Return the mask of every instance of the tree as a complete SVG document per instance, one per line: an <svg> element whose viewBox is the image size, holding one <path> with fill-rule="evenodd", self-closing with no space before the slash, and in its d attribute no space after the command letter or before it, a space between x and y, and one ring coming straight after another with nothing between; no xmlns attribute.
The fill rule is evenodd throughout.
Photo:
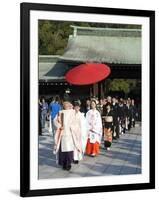
<svg viewBox="0 0 159 200"><path fill-rule="evenodd" d="M107 87L109 87L109 91L124 91L125 94L127 94L136 87L136 80L134 79L130 80L132 79L113 79L113 80L109 82L109 86Z"/></svg>
<svg viewBox="0 0 159 200"><path fill-rule="evenodd" d="M69 26L72 25L88 27L98 27L107 28L105 27L114 28L138 28L142 26L138 25L116 24L99 23L85 22L75 22L59 21L43 20L39 20L39 54L42 55L61 55L63 54L65 49L67 46L69 35L71 35L73 33L73 29Z"/></svg>
<svg viewBox="0 0 159 200"><path fill-rule="evenodd" d="M39 23L39 54L44 55L59 55L63 54L65 48L66 48L69 35L72 33L72 29L70 27L70 22L55 22L46 20L40 20Z"/></svg>

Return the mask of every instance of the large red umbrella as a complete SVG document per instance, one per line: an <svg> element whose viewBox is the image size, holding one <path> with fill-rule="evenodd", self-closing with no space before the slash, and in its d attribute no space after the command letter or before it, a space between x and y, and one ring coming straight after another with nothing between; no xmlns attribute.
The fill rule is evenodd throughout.
<svg viewBox="0 0 159 200"><path fill-rule="evenodd" d="M75 85L86 85L96 83L108 77L111 72L110 68L107 65L99 63L84 63L86 64L82 64L74 68L67 72L66 77L65 75L67 82L68 82Z"/></svg>

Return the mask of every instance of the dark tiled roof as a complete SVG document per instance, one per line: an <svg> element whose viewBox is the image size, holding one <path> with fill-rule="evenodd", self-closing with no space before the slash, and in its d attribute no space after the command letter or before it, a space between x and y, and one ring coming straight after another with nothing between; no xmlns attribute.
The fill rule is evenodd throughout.
<svg viewBox="0 0 159 200"><path fill-rule="evenodd" d="M65 76L66 70L67 72L69 68L68 68L67 64L62 63L58 62L54 63L56 62L40 62L39 65L39 80L56 80L58 79L63 80L64 78L64 74Z"/></svg>
<svg viewBox="0 0 159 200"><path fill-rule="evenodd" d="M83 26L83 29L77 28L76 35L75 34L69 37L68 44L64 54L60 59L67 60L86 62L90 62L89 61L110 63L119 64L141 64L141 30L139 29L125 29L93 28L84 28Z"/></svg>
<svg viewBox="0 0 159 200"><path fill-rule="evenodd" d="M141 62L141 29L117 29L95 28L75 27L76 31L77 32L70 36L68 42L67 48L65 49L65 53L61 56L39 56L39 80L64 80L65 73L73 66L75 66L81 63L88 62L97 62L115 64L121 64L121 66L129 65L133 65L140 66ZM71 62L73 64L71 67Z"/></svg>

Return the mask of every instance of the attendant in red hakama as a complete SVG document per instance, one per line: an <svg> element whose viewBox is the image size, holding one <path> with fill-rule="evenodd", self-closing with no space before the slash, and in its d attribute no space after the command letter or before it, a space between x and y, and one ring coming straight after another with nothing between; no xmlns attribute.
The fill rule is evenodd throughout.
<svg viewBox="0 0 159 200"><path fill-rule="evenodd" d="M96 102L97 101L93 100L91 102L91 108L86 114L87 125L88 137L86 149L86 154L94 157L100 153L100 146L102 135L102 121L101 116L99 112L96 108Z"/></svg>

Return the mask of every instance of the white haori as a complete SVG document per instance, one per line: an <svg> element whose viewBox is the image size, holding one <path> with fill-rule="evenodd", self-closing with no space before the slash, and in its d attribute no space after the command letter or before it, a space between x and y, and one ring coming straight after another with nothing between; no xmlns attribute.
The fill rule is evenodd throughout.
<svg viewBox="0 0 159 200"><path fill-rule="evenodd" d="M74 152L74 160L81 160L83 157L85 151L88 135L87 137L86 124L86 120L84 116L84 113L79 112L77 113L75 112L74 120L72 125L71 128L73 132L73 136L75 137L74 141L76 142Z"/></svg>
<svg viewBox="0 0 159 200"><path fill-rule="evenodd" d="M61 144L61 151L64 152L74 151L75 146L76 142L75 140L74 142L75 136L74 138L73 133L71 127L73 122L74 110L70 109L71 110L63 110L59 112L59 116L56 119L54 123L56 125L57 129L56 134L55 132L54 147L54 152L58 152L60 144ZM63 129L62 130L59 128L63 127ZM63 121L62 118L62 114L63 116ZM63 126L62 124L63 122Z"/></svg>
<svg viewBox="0 0 159 200"><path fill-rule="evenodd" d="M66 152L73 151L74 149L74 144L72 134L71 128L72 122L73 118L72 120L73 110L63 110L62 112L64 115L63 127L64 129L62 131L61 146L61 150L62 152Z"/></svg>

